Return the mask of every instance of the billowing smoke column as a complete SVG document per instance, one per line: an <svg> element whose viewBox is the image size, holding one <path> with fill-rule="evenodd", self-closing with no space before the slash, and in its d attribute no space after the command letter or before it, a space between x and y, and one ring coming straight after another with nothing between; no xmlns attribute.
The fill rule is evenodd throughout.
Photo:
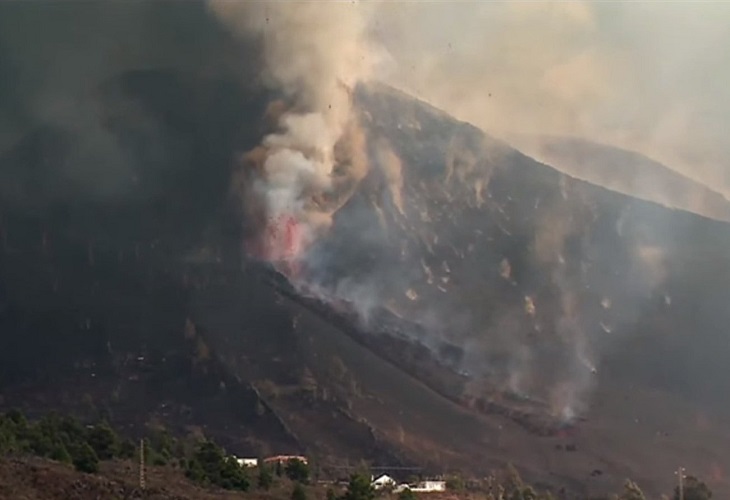
<svg viewBox="0 0 730 500"><path fill-rule="evenodd" d="M372 60L371 52L364 43L361 6L357 3L311 2L234 2L215 0L209 4L221 20L238 34L257 38L262 44L265 60L264 80L267 85L283 94L292 105L278 117L277 131L264 139L257 154L256 177L253 182L253 193L261 201L265 218L264 229L257 234L259 256L275 263L283 264L282 269L291 273L313 239L331 223L332 208L326 201L336 187L334 172L336 164L335 147L351 125L351 102L350 89L359 81L367 77Z"/></svg>

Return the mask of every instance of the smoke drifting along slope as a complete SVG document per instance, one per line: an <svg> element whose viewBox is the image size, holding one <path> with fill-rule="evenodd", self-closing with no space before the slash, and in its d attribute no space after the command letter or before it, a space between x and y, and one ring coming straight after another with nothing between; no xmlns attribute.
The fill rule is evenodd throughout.
<svg viewBox="0 0 730 500"><path fill-rule="evenodd" d="M210 7L232 31L262 46L265 56L264 82L283 97L272 105L270 116L275 125L259 147L245 154L235 185L249 218L257 220L248 249L279 266L287 275L330 299L347 299L367 317L371 309L384 308L428 326L434 339L447 338L468 350L463 366L518 393L535 394L550 400L555 411L569 418L581 407L597 375L601 352L619 330L627 331L666 282L666 252L673 242L657 228L647 238L639 224L628 223L629 211L600 200L602 194L566 177L541 172L513 149L404 96L393 97L392 89L360 85L374 75L396 84L482 127L533 132L553 131L627 138L638 121L656 128L665 116L650 109L625 119L614 108L636 97L634 64L628 47L617 47L600 38L608 11L590 4L484 5L358 3L240 3L216 1ZM377 42L387 46L389 58L373 49ZM657 145L641 136L636 140L650 149ZM483 28L487 18L495 30Z"/></svg>
<svg viewBox="0 0 730 500"><path fill-rule="evenodd" d="M233 2L221 0L210 2L213 12L237 33L261 38L268 66L264 79L297 105L280 119L279 131L262 144L271 158L264 177L277 186L276 195L266 195L271 213L291 212L317 214L319 222L305 222L302 236L327 223L322 208L300 206L307 192L331 190L332 150L350 114L348 91L357 82L373 76L448 111L452 115L512 141L519 147L536 145L519 139L535 134L570 135L641 152L660 161L708 188L704 190L690 184L684 197L666 196L662 182L641 182L647 167L643 161L627 165L625 156L617 159L623 169L601 162L581 166L582 178L598 184L608 177L630 194L715 218L727 219L728 206L721 199L730 192L726 172L730 146L723 131L725 117L730 111L730 96L725 85L718 85L730 65L723 47L730 41L730 30L726 27L727 6L601 4L578 2L505 3L341 2ZM536 158L563 170L563 162L575 162L577 153L555 159L542 146L529 148ZM285 175L298 177L282 188Z"/></svg>
<svg viewBox="0 0 730 500"><path fill-rule="evenodd" d="M718 192L638 153L577 138L548 136L529 136L519 135L510 137L510 142L518 146L521 151L572 176L612 190L658 203L662 205L696 213L721 221L730 221L730 202Z"/></svg>
<svg viewBox="0 0 730 500"><path fill-rule="evenodd" d="M310 277L332 296L349 301L367 313L382 308L427 327L402 333L431 348L438 357L443 340L462 349L462 355L447 362L472 378L469 390L475 398L496 388L548 401L555 414L570 419L584 409L597 378L603 352L627 334L656 294L663 294L667 276L666 254L671 248L659 216L650 232L642 226L656 216L642 205L632 210L632 200L573 179L532 161L503 143L422 103L384 86L370 85L358 88L356 103L374 150L373 165L356 194L336 215L331 229L312 250L317 265Z"/></svg>
<svg viewBox="0 0 730 500"><path fill-rule="evenodd" d="M372 19L372 34L382 40L395 61L387 81L489 132L570 135L641 152L728 196L730 188L727 172L730 144L722 126L730 110L730 92L726 83L730 78L728 52L722 49L730 43L729 4L710 3L637 3L570 2L473 2L439 3L399 2L383 4Z"/></svg>

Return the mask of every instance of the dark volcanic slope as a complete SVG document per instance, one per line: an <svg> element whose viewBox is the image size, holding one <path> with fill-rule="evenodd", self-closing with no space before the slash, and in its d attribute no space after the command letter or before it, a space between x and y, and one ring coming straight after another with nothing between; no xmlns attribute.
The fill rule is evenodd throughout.
<svg viewBox="0 0 730 500"><path fill-rule="evenodd" d="M240 453L303 451L320 457L324 465L365 458L380 464L418 464L436 471L453 468L480 474L493 465L511 460L535 479L583 493L616 490L626 476L637 478L652 494L667 490L678 462L709 480L719 496L730 494L722 473L727 467L726 395L730 385L727 342L730 232L728 225L619 194L566 176L420 102L381 86L358 88L355 102L366 136L371 170L337 215L331 232L309 253L308 281L363 312L364 326L342 325L342 320L283 290L268 273L240 256L242 222L227 202L233 157L261 141L260 119L269 101L252 83L255 69L232 71L228 57L252 63L209 26L205 34L212 58L195 57L187 69L112 71L103 83L86 81L82 107L72 107L69 123L81 123L90 109L101 136L67 123L26 120L0 158L0 407L19 404L34 412L60 407L92 415L103 413L134 428L155 419L181 429L200 425ZM573 411L588 417L558 434L537 434L532 416L568 418ZM399 324L400 337L376 335L385 325ZM176 26L196 40L196 29Z"/></svg>
<svg viewBox="0 0 730 500"><path fill-rule="evenodd" d="M726 438L710 412L699 414L685 403L690 396L707 408L727 389L724 342L727 229L722 224L636 200L568 178L422 104L383 88L367 88L357 95L372 149L371 171L349 203L337 215L335 226L316 253L328 259L326 268L309 267L319 280L360 305L381 304L428 327L404 331L434 350L446 339L453 347L442 357L473 380L446 387L428 356L406 362L407 345L382 354L383 342L364 346L326 318L277 291L250 270L240 271L238 225L229 223L224 196L232 153L255 144L257 128L230 119L229 102L251 103L250 115L262 114L265 101L244 98L233 84L160 72L134 72L105 85L140 106L166 140L161 143L173 175L129 204L63 199L52 202L38 194L44 171L63 161L66 141L78 140L50 130L33 132L2 158L2 170L39 173L13 177L25 198L4 197L2 225L2 368L4 405L22 404L34 412L55 407L83 410L89 396L118 420L138 425L157 418L176 426L201 425L242 453L300 449L327 457L368 458L378 463L420 464L436 470L462 468L476 472L509 459L537 479L583 491L607 491L629 474L658 492L674 456L705 476L725 465L720 453ZM543 437L491 406L469 407L468 398L494 398L500 386L546 400L549 414L596 395L578 435ZM133 148L132 165L153 180L144 164L148 148ZM112 123L121 136L137 122L122 113ZM187 317L194 318L201 341L185 337ZM593 373L581 363L579 345L600 371ZM594 468L605 470L601 480L587 478ZM570 443L579 446L575 453L555 450ZM141 355L153 364L137 368L134 361ZM384 148L390 148L401 161L398 166ZM657 441L658 430L673 437Z"/></svg>
<svg viewBox="0 0 730 500"><path fill-rule="evenodd" d="M655 357L652 350L634 351L624 364L637 357L636 368L659 380L680 362L683 376L661 382L666 386L682 383L690 394L718 394L725 390L722 365L728 351L720 346L728 314L716 300L726 294L730 232L725 224L622 195L574 179L538 163L472 127L455 121L426 106L387 89L371 87L358 94L375 159L370 173L349 203L337 214L335 226L315 255L327 265L312 274L364 307L373 302L429 325L437 338L450 338L466 348L462 368L504 378L504 382L529 393L533 379L543 391L548 370L556 383L569 382L577 392L592 384L591 366L600 362L601 354L619 349L622 343L660 335L670 351ZM683 347L697 349L713 345L701 364L683 355ZM697 376L713 369L712 389ZM390 149L399 160L382 160ZM690 328L698 336L685 335ZM701 307L702 315L690 313Z"/></svg>
<svg viewBox="0 0 730 500"><path fill-rule="evenodd" d="M515 136L508 139L527 154L556 168L572 176L607 188L622 193L655 202L670 207L682 209L720 220L730 221L730 202L721 194L681 174L658 162L638 153L577 138L553 136Z"/></svg>
<svg viewBox="0 0 730 500"><path fill-rule="evenodd" d="M728 391L726 332L728 316L721 299L728 296L728 227L721 223L612 192L572 178L536 162L468 125L453 121L436 110L384 88L370 86L358 95L372 150L373 167L357 193L337 215L334 228L315 253L313 277L367 312L377 305L427 325L430 335L414 328L412 334L438 354L441 339L462 347L462 353L448 358L474 381L465 390L477 397L493 390L494 385L542 399L556 412L584 409L618 435L623 422L640 421L643 413L629 395L637 387L669 391L698 405L689 414L713 409L728 412L723 395ZM603 408L598 416L588 404L594 387L599 387L593 408L601 408L623 390L634 403L618 415ZM692 432L683 421L668 422L654 414L649 424L672 431L642 429L646 434ZM706 473L728 464L708 449L695 465ZM648 457L638 466L648 471L660 461ZM647 405L677 409L674 402L648 401ZM627 453L638 454L626 442ZM328 266L316 268L323 259Z"/></svg>

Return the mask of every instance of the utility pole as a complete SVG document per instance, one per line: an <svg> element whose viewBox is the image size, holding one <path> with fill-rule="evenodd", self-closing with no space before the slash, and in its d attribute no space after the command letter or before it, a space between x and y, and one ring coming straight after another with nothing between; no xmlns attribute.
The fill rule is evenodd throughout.
<svg viewBox="0 0 730 500"><path fill-rule="evenodd" d="M684 500L684 474L685 470L681 465L675 473L677 475L678 479L678 486L679 500Z"/></svg>
<svg viewBox="0 0 730 500"><path fill-rule="evenodd" d="M144 448L144 439L140 439L140 456L139 479L139 484L141 489L144 490L145 488L145 471Z"/></svg>

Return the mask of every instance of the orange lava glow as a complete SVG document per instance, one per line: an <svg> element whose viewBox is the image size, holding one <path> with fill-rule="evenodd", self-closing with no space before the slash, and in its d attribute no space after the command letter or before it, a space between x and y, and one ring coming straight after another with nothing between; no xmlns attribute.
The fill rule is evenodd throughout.
<svg viewBox="0 0 730 500"><path fill-rule="evenodd" d="M303 244L303 234L300 225L296 219L290 215L282 215L277 217L269 219L262 238L262 247L261 258L273 264L281 271L291 277L297 275L299 270L299 258L302 252Z"/></svg>

